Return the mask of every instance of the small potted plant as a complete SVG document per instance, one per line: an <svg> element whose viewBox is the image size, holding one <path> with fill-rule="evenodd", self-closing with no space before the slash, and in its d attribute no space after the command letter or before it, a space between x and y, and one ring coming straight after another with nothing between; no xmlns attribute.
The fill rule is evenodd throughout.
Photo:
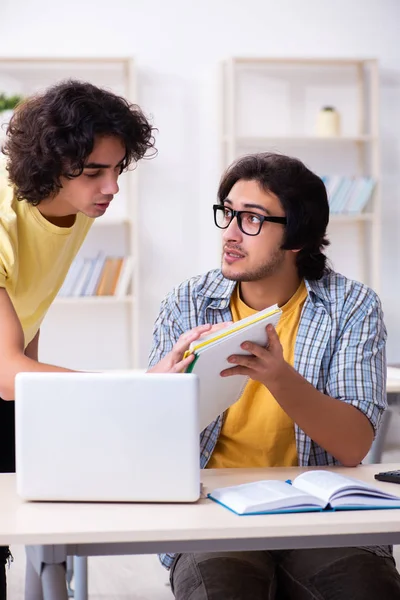
<svg viewBox="0 0 400 600"><path fill-rule="evenodd" d="M22 96L18 95L14 95L8 96L4 93L0 93L0 137L4 136L9 122L15 108L22 100Z"/></svg>

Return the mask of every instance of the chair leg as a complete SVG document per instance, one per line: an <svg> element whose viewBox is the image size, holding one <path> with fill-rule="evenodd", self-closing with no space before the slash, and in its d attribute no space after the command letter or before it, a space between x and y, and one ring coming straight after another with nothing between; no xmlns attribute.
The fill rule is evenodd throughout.
<svg viewBox="0 0 400 600"><path fill-rule="evenodd" d="M67 591L65 575L65 564L45 564L41 574L41 578L44 600L68 600L68 596Z"/></svg>
<svg viewBox="0 0 400 600"><path fill-rule="evenodd" d="M64 546L26 546L26 573L25 600L68 600L66 580L66 552Z"/></svg>
<svg viewBox="0 0 400 600"><path fill-rule="evenodd" d="M43 596L42 583L40 575L37 571L34 565L30 559L29 554L26 557L25 582L25 600L43 600Z"/></svg>
<svg viewBox="0 0 400 600"><path fill-rule="evenodd" d="M74 556L74 585L75 591L74 596L75 600L88 600L88 557Z"/></svg>
<svg viewBox="0 0 400 600"><path fill-rule="evenodd" d="M67 587L68 597L70 598L74 598L74 591L71 586L72 578L73 580L74 570L74 558L73 556L69 556L67 557L66 568L66 577Z"/></svg>

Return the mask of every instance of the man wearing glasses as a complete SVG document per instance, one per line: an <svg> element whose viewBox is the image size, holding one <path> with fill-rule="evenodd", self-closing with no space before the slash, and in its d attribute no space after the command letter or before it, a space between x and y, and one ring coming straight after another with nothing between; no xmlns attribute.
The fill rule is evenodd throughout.
<svg viewBox="0 0 400 600"><path fill-rule="evenodd" d="M386 405L385 388L385 353L386 333L379 299L372 290L329 269L323 249L329 244L325 235L330 215L327 195L323 181L296 159L274 154L260 154L242 157L225 172L220 183L217 204L213 206L215 223L222 231L222 267L180 284L165 298L155 325L150 365L156 364L169 350L182 333L200 324L242 319L277 302L283 313L276 329L268 325L269 348L248 343L245 347L252 355L230 356L231 367L220 375L247 374L250 379L240 399L202 432L200 440L200 463L202 468L223 468L325 465L357 466L368 452ZM389 547L366 547L273 551L200 553L161 556L161 561L170 571L171 585L177 600L219 599L258 600L269 598L336 600L370 600L380 598L400 598L400 580Z"/></svg>

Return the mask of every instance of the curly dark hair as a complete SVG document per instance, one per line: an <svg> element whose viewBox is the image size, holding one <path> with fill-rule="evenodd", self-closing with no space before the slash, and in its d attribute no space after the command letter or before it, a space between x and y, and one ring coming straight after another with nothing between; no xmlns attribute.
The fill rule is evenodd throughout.
<svg viewBox="0 0 400 600"><path fill-rule="evenodd" d="M10 180L15 185L17 198L36 205L46 198L56 195L61 187L61 177L73 178L82 174L85 161L92 151L96 136L117 136L125 146L126 153L121 168L121 172L144 157L155 155L153 129L139 107L123 98L90 83L73 80L67 80L54 85L44 92L29 98L18 106L8 125L6 140L2 149L7 156L7 168Z"/></svg>
<svg viewBox="0 0 400 600"><path fill-rule="evenodd" d="M300 277L310 280L319 280L329 269L328 260L322 249L330 244L326 236L329 219L329 207L326 188L322 180L305 166L300 160L288 156L272 153L260 153L241 157L226 170L221 179L218 191L218 201L223 204L236 182L240 180L257 181L263 191L272 193L277 196L284 210L287 221L282 249L287 250L301 249L296 255L297 269Z"/></svg>

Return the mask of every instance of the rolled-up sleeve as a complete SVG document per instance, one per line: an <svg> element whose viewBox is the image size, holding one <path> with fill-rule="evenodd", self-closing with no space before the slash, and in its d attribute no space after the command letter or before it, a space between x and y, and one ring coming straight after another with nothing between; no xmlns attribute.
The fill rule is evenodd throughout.
<svg viewBox="0 0 400 600"><path fill-rule="evenodd" d="M149 367L156 365L167 353L171 351L173 346L184 331L182 325L181 312L173 291L165 297L161 304L159 313L154 325L153 332L153 338L152 345L149 357Z"/></svg>
<svg viewBox="0 0 400 600"><path fill-rule="evenodd" d="M383 414L387 407L386 386L387 367L386 362L386 344L387 334L380 300L374 292L370 291L369 295L348 317L341 333L338 337L335 350L331 358L326 391L330 396L348 402L360 410L370 421L376 434Z"/></svg>

